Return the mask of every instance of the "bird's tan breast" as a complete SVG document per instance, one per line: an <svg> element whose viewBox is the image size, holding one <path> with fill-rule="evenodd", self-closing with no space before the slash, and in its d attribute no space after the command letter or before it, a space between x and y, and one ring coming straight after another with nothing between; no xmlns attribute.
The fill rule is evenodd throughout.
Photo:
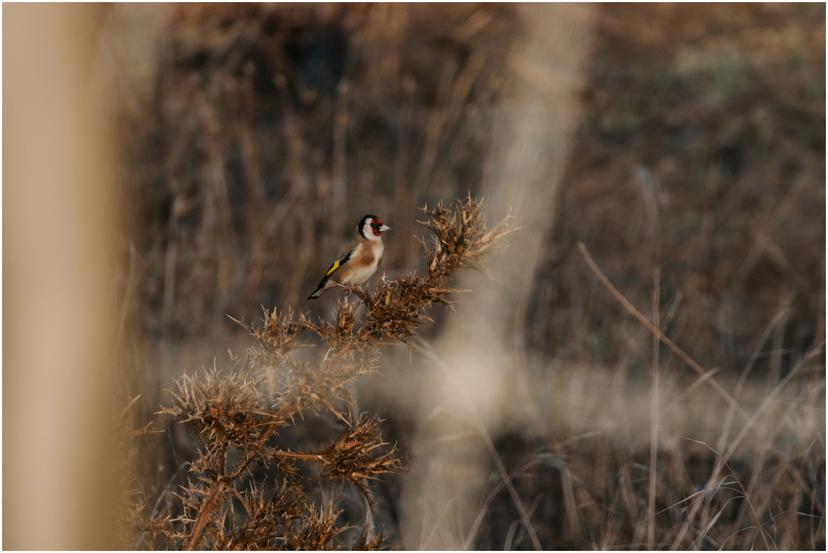
<svg viewBox="0 0 828 553"><path fill-rule="evenodd" d="M361 284L370 278L376 270L383 253L383 247L380 241L375 242L362 242L353 258L348 263L342 277L342 282L357 284Z"/></svg>

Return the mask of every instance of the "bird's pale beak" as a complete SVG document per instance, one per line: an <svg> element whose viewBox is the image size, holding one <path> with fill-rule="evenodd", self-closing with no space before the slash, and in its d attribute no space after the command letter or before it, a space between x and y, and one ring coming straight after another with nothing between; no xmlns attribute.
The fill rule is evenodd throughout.
<svg viewBox="0 0 828 553"><path fill-rule="evenodd" d="M384 232L392 229L388 226L384 224L378 229L382 232Z"/></svg>

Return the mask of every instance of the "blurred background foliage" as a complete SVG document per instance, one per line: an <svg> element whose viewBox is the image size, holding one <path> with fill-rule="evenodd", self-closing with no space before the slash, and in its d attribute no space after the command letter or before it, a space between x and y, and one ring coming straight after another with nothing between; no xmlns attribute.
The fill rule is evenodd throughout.
<svg viewBox="0 0 828 553"><path fill-rule="evenodd" d="M489 167L495 108L509 110L509 82L566 78L542 73L511 49L524 28L512 5L316 5L312 6L180 5L165 10L147 66L127 68L119 118L122 176L127 185L122 281L130 337L130 388L145 395L147 417L172 376L222 354L242 332L225 315L258 317L263 306L309 308L322 315L335 299L307 305L304 299L364 213L379 213L391 226L382 269L391 277L417 268L416 207L478 192ZM580 114L557 197L548 208L552 221L522 327L522 345L540 367L573 362L595 369L581 374L581 387L611 387L621 396L632 381L646 380L651 348L643 330L589 273L575 245L582 240L608 276L637 306L650 305L653 265L660 265L664 331L694 357L734 379L759 347L750 379L773 387L813 347L819 347L825 336L825 10L816 4L664 5L594 5L591 46L584 81L571 105ZM591 482L580 484L593 506L573 521L570 501L589 502L562 476L537 478L551 492L538 506L539 536L546 547L588 547L632 542L641 536L633 523L628 532L613 512L638 513L624 486L642 451L598 444L568 449L564 438L552 449ZM802 518L794 516L781 545L824 548L824 374L816 370L803 385L818 425L784 467L799 475ZM665 484L692 492L709 474L712 461L708 450L674 443L664 454ZM495 500L473 546L482 547L527 546L510 527L513 507ZM540 447L524 437L505 435L495 444L509 466L528 469L521 453ZM160 469L148 476L150 494L160 495L176 465L174 446L160 445ZM405 450L407 421L387 408L391 437ZM389 524L393 526L396 482L388 483ZM749 479L763 473L748 465L732 469ZM560 389L571 389L573 374L563 374ZM782 501L773 487L769 502ZM764 339L770 321L780 319Z"/></svg>
<svg viewBox="0 0 828 553"><path fill-rule="evenodd" d="M395 224L394 247L388 249L383 268L392 275L412 269L414 207L476 191L485 171L495 106L508 79L532 78L531 69L509 53L521 23L509 6L319 6L314 7L194 6L176 8L160 36L151 95L125 104L122 129L126 144L125 169L137 287L130 317L147 336L183 337L207 334L228 326L224 313L256 314L260 305L297 305L363 212L378 212ZM572 248L577 239L585 241L624 291L648 299L652 256L662 259L664 296L679 302L670 332L681 342L694 344L694 353L727 365L741 365L781 300L795 303L782 341L794 354L823 334L824 237L824 28L820 6L713 6L704 8L661 6L603 6L596 10L594 49L588 63L588 79L574 107L582 112L557 203L549 207L556 226L546 238L546 263L536 278L535 300L526 322L526 340L533 350L552 355L591 355L606 362L628 355L623 344L628 321L606 295L594 293Z"/></svg>

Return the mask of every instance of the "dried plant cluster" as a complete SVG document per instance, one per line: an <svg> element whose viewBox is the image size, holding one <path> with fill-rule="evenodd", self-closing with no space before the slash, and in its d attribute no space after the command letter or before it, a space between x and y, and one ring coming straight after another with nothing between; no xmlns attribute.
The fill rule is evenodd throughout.
<svg viewBox="0 0 828 553"><path fill-rule="evenodd" d="M384 536L373 527L371 481L403 468L397 448L383 440L380 419L359 413L350 389L355 378L377 371L380 345L407 341L428 317L429 307L435 303L448 304L448 280L461 268L470 267L510 229L505 221L488 231L479 202L468 197L449 207L424 208L424 224L434 236L424 243L428 272L393 280L382 279L373 293L351 286L332 320L312 320L310 315L267 309L261 327L239 321L258 342L244 362L239 361L228 371L213 369L179 378L172 403L160 411L192 429L197 444L195 456L188 465L188 482L176 492L169 512L153 515L143 531L152 547L180 549L380 549ZM299 449L285 447L279 438L312 416L330 418L337 431L328 447ZM347 487L362 494L367 509L363 524L347 524L341 501ZM319 355L311 360L296 353L299 348L314 348Z"/></svg>

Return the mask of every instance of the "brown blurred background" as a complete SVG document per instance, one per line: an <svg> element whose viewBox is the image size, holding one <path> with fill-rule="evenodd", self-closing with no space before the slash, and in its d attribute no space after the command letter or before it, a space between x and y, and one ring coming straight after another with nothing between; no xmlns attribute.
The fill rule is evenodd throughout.
<svg viewBox="0 0 828 553"><path fill-rule="evenodd" d="M142 396L131 411L136 425L151 420L176 374L227 361L227 349L242 353L249 342L226 315L256 319L262 306L308 310L323 316L337 298L333 292L314 305L304 299L364 213L379 213L391 226L382 268L390 278L420 267L416 207L472 193L492 198L491 220L511 211L520 230L511 246L531 253L508 325L510 337L496 381L496 413L482 417L496 456L470 445L462 423L430 427L453 408L431 387L446 385L443 374L395 349L387 354L383 375L365 384L360 405L387 418L387 435L413 460L412 473L380 483L384 526L394 545L406 547L532 548L517 501L499 480L495 456L508 472L544 548L633 547L824 548L825 444L825 11L823 5L605 5L531 10L517 5L201 5L97 7L92 28L71 23L81 7L49 11L62 33L29 32L4 7L4 300L4 529L11 531L11 423L27 411L21 385L10 379L25 369L24 340L12 334L14 322L42 294L34 279L14 278L14 240L31 239L26 252L61 243L80 221L70 219L47 237L39 221L55 219L33 204L30 219L17 220L17 197L40 155L12 174L14 133L49 129L9 123L11 110L40 114L53 99L29 93L45 86L62 91L62 79L96 83L114 105L113 115L90 108L81 127L101 141L96 122L110 123L118 151L95 149L114 174L78 197L83 208L111 215L89 238L76 246L94 261L112 253L113 262L80 285L117 287L117 301L102 332L89 332L120 351L118 397ZM651 410L652 337L600 284L575 247L580 240L623 295L650 316L656 271L660 327L741 402L753 421L734 414L680 359L660 347L661 401ZM175 428L170 439L151 436L134 443L138 482L148 506L163 509L165 494L177 484L189 442ZM48 84L14 78L11 51L31 70L61 47L60 41L86 40L79 68ZM457 517L422 506L437 473L457 484ZM472 316L461 300L458 316L438 310L425 338L446 340L454 317ZM650 439L657 417L656 517L650 516ZM714 478L722 478L694 513L684 501ZM453 461L444 472L417 464L424 450ZM509 269L495 253L494 285L510 290ZM61 189L60 177L41 177L41 198ZM117 212L97 202L109 194L120 194L124 208ZM56 299L74 294L63 279L54 288ZM55 267L48 259L25 274L41 275ZM33 345L55 334L31 331ZM33 456L51 440L46 436L31 447ZM725 468L716 462L732 447ZM528 129L514 122L542 121ZM71 187L98 181L78 178Z"/></svg>

